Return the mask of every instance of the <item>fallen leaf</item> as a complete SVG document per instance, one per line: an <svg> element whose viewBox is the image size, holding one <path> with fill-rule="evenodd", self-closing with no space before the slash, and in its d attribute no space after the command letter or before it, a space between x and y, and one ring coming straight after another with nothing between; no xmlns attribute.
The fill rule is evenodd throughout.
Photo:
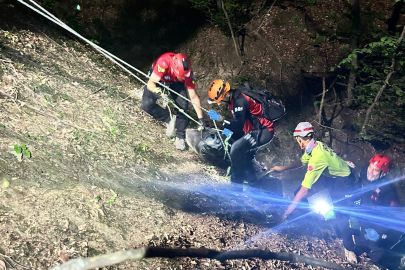
<svg viewBox="0 0 405 270"><path fill-rule="evenodd" d="M60 256L60 260L64 263L68 261L69 259L69 257L67 253L63 251L61 251Z"/></svg>

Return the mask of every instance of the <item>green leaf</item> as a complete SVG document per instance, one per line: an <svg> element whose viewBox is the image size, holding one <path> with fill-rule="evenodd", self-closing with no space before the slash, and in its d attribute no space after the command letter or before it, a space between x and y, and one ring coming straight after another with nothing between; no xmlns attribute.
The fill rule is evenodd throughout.
<svg viewBox="0 0 405 270"><path fill-rule="evenodd" d="M24 151L25 150L27 149L26 145L22 145L21 147Z"/></svg>
<svg viewBox="0 0 405 270"><path fill-rule="evenodd" d="M29 150L25 150L24 153L24 155L28 157L29 158L31 158L31 152Z"/></svg>
<svg viewBox="0 0 405 270"><path fill-rule="evenodd" d="M14 145L14 149L17 154L20 154L22 152L22 148L20 146L16 145Z"/></svg>
<svg viewBox="0 0 405 270"><path fill-rule="evenodd" d="M111 205L115 200L118 195L118 194L115 193L108 202L109 205Z"/></svg>
<svg viewBox="0 0 405 270"><path fill-rule="evenodd" d="M298 26L300 22L299 18L295 17L294 16L293 21L295 26Z"/></svg>
<svg viewBox="0 0 405 270"><path fill-rule="evenodd" d="M167 156L171 157L173 155L171 153L167 153Z"/></svg>
<svg viewBox="0 0 405 270"><path fill-rule="evenodd" d="M315 43L319 44L320 43L325 42L325 36L318 36L316 40L315 39Z"/></svg>

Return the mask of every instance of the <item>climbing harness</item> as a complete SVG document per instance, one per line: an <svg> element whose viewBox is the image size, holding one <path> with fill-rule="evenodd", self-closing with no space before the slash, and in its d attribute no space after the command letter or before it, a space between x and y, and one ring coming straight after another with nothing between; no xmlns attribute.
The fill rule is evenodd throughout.
<svg viewBox="0 0 405 270"><path fill-rule="evenodd" d="M28 1L34 5L34 7L22 0L17 0L22 4L53 22L61 27L79 38L84 41L102 54L111 61L120 67L138 80L146 86L147 83L124 66L125 65L133 70L149 79L149 76L140 70L136 68L114 55L97 45L85 38L79 34L56 17L41 6L32 0ZM164 103L167 106L169 102L177 109L187 117L196 123L201 126L202 124L184 112L184 110L180 108L169 98L167 94L162 95ZM177 95L186 100L195 106L199 107L202 111L208 112L208 110L199 105L194 103L188 98L176 92L160 82L154 82L159 85L168 91ZM225 144L220 135L217 127L215 121L213 121L216 128L221 141L224 145L225 151L230 160L229 152L227 150L228 146ZM170 117L172 117L170 109L169 108Z"/></svg>

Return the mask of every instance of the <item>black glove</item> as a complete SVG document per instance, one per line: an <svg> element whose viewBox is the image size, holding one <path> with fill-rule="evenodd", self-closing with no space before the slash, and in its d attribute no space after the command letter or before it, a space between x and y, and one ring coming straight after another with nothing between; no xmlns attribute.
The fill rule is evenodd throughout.
<svg viewBox="0 0 405 270"><path fill-rule="evenodd" d="M199 122L202 124L198 126L197 130L201 131L205 129L206 126L204 118L199 118Z"/></svg>

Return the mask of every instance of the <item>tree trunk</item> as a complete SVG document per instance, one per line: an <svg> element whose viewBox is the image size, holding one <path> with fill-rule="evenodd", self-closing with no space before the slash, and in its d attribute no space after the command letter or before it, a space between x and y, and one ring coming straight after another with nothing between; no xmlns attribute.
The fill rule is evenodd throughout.
<svg viewBox="0 0 405 270"><path fill-rule="evenodd" d="M323 89L321 101L318 114L318 121L321 125L322 123L322 113L324 101L326 90L325 81L325 77L323 77L322 80Z"/></svg>
<svg viewBox="0 0 405 270"><path fill-rule="evenodd" d="M395 71L394 66L395 68L395 55L392 59L392 63L390 69L390 71L385 80L383 85L378 92L373 103L371 105L367 110L366 115L365 121L362 127L362 133L364 133L369 120L369 118L373 109L377 103L383 92L389 83L389 81L391 77L394 73ZM405 27L403 27L403 29L402 33L397 42L399 44L400 44L405 34Z"/></svg>
<svg viewBox="0 0 405 270"><path fill-rule="evenodd" d="M227 13L223 0L220 0L221 6L226 18L231 34L231 36L233 40L235 48L236 53L238 57L240 57L240 53L238 47L237 42L235 38L233 29Z"/></svg>
<svg viewBox="0 0 405 270"><path fill-rule="evenodd" d="M353 4L351 14L352 16L353 34L351 41L351 47L353 50L358 48L359 44L360 29L361 25L360 14L360 0L353 0ZM355 68L357 65L357 58L352 58L351 65L351 69L349 77L349 80L347 88L347 96L348 94L346 105L349 106L352 104L353 98L353 94L352 90L353 90L356 78L355 72Z"/></svg>
<svg viewBox="0 0 405 270"><path fill-rule="evenodd" d="M395 34L396 30L396 26L399 20L400 16L401 10L405 2L403 1L398 1L400 2L396 2L393 7L393 11L391 16L387 21L388 30L391 34Z"/></svg>

